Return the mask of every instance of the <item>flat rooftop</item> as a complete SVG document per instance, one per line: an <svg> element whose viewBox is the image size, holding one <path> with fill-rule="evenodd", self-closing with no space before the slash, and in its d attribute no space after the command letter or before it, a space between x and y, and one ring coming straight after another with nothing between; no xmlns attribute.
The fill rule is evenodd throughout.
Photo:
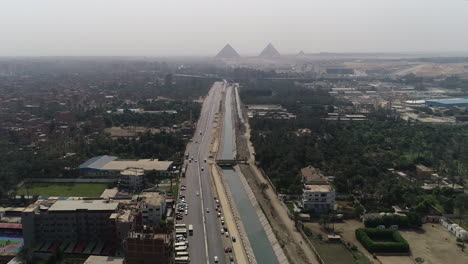
<svg viewBox="0 0 468 264"><path fill-rule="evenodd" d="M116 211L119 204L114 202L109 202L105 200L57 200L48 210L49 212L54 211L74 211L78 210L99 211Z"/></svg>
<svg viewBox="0 0 468 264"><path fill-rule="evenodd" d="M310 192L331 192L333 190L330 185L305 185L305 190L309 191Z"/></svg>
<svg viewBox="0 0 468 264"><path fill-rule="evenodd" d="M146 203L150 205L154 205L157 206L162 204L165 200L165 196L157 192L144 192L142 193L141 193L140 197L143 197Z"/></svg>
<svg viewBox="0 0 468 264"><path fill-rule="evenodd" d="M124 170L128 168L138 168L142 169L146 171L154 170L159 171L167 171L173 163L172 161L160 161L156 159L140 159L138 160L114 160L109 162L102 167L101 170L116 170L120 171Z"/></svg>
<svg viewBox="0 0 468 264"><path fill-rule="evenodd" d="M434 102L444 104L468 104L468 98L451 98L450 99L446 99L430 100L425 101L427 102Z"/></svg>
<svg viewBox="0 0 468 264"><path fill-rule="evenodd" d="M88 257L88 259L82 264L123 264L123 262L124 258L122 257L101 256L96 256L92 255Z"/></svg>

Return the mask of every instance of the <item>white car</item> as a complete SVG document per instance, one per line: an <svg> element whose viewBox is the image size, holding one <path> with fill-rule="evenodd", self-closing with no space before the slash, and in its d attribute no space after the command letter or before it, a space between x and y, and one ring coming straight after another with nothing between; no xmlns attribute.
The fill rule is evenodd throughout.
<svg viewBox="0 0 468 264"><path fill-rule="evenodd" d="M210 209L208 208L206 208L207 213L211 212L210 211Z"/></svg>
<svg viewBox="0 0 468 264"><path fill-rule="evenodd" d="M185 215L188 215L188 210L185 210Z"/></svg>
<svg viewBox="0 0 468 264"><path fill-rule="evenodd" d="M199 192L197 190L196 195L199 196Z"/></svg>
<svg viewBox="0 0 468 264"><path fill-rule="evenodd" d="M229 232L225 232L226 237L229 237Z"/></svg>
<svg viewBox="0 0 468 264"><path fill-rule="evenodd" d="M224 229L221 229L221 234L224 234Z"/></svg>
<svg viewBox="0 0 468 264"><path fill-rule="evenodd" d="M218 263L218 257L216 256L214 256L214 262L217 263Z"/></svg>

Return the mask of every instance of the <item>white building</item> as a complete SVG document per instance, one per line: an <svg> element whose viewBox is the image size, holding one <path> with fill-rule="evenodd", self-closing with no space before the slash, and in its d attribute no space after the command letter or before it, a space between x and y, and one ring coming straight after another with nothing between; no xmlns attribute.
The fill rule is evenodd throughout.
<svg viewBox="0 0 468 264"><path fill-rule="evenodd" d="M128 168L120 172L120 187L124 189L133 190L134 190L138 191L143 189L144 187L144 170L139 168Z"/></svg>
<svg viewBox="0 0 468 264"><path fill-rule="evenodd" d="M322 213L327 212L334 209L335 199L335 192L329 184L325 185L308 185L304 185L302 200L302 205L304 210L318 213Z"/></svg>
<svg viewBox="0 0 468 264"><path fill-rule="evenodd" d="M304 186L302 197L302 205L304 210L318 213L322 213L327 212L334 209L335 197L335 191L331 187L328 182L328 178L321 173L319 169L313 167L310 165L306 167L301 169L301 173L302 179Z"/></svg>

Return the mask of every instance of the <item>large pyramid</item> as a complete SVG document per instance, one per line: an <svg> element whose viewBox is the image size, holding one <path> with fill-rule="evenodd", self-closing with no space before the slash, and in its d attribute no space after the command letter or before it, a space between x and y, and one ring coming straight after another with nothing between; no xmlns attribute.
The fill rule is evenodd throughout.
<svg viewBox="0 0 468 264"><path fill-rule="evenodd" d="M216 58L239 58L240 56L232 47L230 44L227 44L216 56Z"/></svg>
<svg viewBox="0 0 468 264"><path fill-rule="evenodd" d="M259 57L268 58L273 58L282 56L280 54L270 42L263 50L260 54Z"/></svg>

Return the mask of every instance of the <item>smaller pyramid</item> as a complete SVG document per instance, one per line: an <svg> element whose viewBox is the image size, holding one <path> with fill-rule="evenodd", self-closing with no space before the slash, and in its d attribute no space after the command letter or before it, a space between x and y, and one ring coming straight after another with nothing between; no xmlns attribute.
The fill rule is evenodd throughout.
<svg viewBox="0 0 468 264"><path fill-rule="evenodd" d="M276 49L270 42L263 50L260 54L259 57L266 58L272 58L279 57L281 56L279 52Z"/></svg>
<svg viewBox="0 0 468 264"><path fill-rule="evenodd" d="M226 44L226 46L214 57L219 58L240 58L240 56L233 48L230 44Z"/></svg>
<svg viewBox="0 0 468 264"><path fill-rule="evenodd" d="M303 52L302 50L296 55L299 56L305 56L304 50Z"/></svg>

